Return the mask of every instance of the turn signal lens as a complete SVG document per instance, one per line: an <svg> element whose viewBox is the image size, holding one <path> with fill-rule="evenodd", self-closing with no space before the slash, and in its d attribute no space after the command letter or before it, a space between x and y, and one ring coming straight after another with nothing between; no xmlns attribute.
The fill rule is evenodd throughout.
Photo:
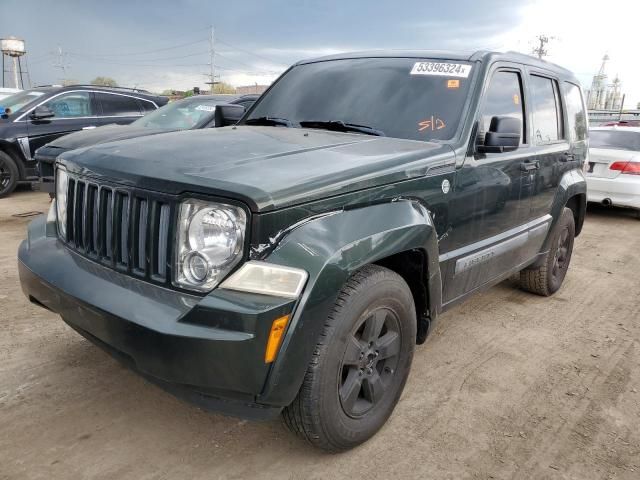
<svg viewBox="0 0 640 480"><path fill-rule="evenodd" d="M270 332L265 352L265 363L270 363L274 361L276 357L280 347L289 318L289 315L278 318L273 321Z"/></svg>
<svg viewBox="0 0 640 480"><path fill-rule="evenodd" d="M307 272L303 270L260 261L249 261L220 285L220 288L282 297L294 299L299 297L306 282L308 277Z"/></svg>

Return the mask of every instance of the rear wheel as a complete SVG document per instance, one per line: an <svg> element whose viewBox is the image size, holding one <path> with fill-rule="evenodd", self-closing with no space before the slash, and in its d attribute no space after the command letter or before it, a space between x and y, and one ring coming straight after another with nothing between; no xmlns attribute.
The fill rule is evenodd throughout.
<svg viewBox="0 0 640 480"><path fill-rule="evenodd" d="M4 197L13 192L19 179L19 169L15 162L10 156L5 153L0 151L0 198Z"/></svg>
<svg viewBox="0 0 640 480"><path fill-rule="evenodd" d="M283 412L284 420L289 429L313 445L328 451L343 451L363 443L378 431L390 416L402 392L410 369L416 337L416 317L413 297L407 284L399 275L383 267L371 265L356 272L345 284L325 324L324 330L307 370L302 386L295 400Z"/></svg>
<svg viewBox="0 0 640 480"><path fill-rule="evenodd" d="M539 267L523 269L520 273L520 285L524 290L544 296L553 295L560 287L565 277L570 263L575 235L575 222L573 213L570 209L565 207L551 234L550 248L543 258Z"/></svg>

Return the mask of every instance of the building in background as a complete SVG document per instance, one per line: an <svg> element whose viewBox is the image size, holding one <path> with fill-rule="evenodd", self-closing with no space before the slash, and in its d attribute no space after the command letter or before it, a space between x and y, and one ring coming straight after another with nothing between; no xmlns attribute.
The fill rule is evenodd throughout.
<svg viewBox="0 0 640 480"><path fill-rule="evenodd" d="M236 93L244 95L247 94L261 94L265 92L269 85L261 85L257 84L252 85L236 87Z"/></svg>
<svg viewBox="0 0 640 480"><path fill-rule="evenodd" d="M606 64L610 57L605 54L602 60L601 66L597 74L593 76L591 87L588 92L587 103L589 110L621 110L623 98L621 81L617 75L612 83L608 83L608 76L606 73Z"/></svg>

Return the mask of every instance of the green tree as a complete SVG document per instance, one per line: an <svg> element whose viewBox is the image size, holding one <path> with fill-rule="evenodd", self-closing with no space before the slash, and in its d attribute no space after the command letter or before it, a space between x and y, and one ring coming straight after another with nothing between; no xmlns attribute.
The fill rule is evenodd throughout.
<svg viewBox="0 0 640 480"><path fill-rule="evenodd" d="M213 89L213 93L218 94L235 94L236 92L236 88L229 84L225 82L219 82L215 84Z"/></svg>
<svg viewBox="0 0 640 480"><path fill-rule="evenodd" d="M95 78L90 82L92 85L96 85L110 87L117 87L118 85L116 81L113 78L101 76L99 76Z"/></svg>

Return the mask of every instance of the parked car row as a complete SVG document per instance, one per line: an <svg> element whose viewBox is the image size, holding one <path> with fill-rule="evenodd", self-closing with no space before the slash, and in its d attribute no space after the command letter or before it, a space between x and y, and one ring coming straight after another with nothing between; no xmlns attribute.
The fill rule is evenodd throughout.
<svg viewBox="0 0 640 480"><path fill-rule="evenodd" d="M46 191L52 191L50 184L53 175L52 166L57 154L67 150L113 140L176 130L220 126L222 121L221 112L216 116L216 105L233 104L240 106L231 119L239 120L245 109L255 101L257 95L234 96L227 95L200 96L166 105L169 99L138 89L103 87L88 85L40 87L19 92L0 101L0 198L11 193L19 182L36 182L39 172ZM38 160L42 160L42 172L37 170ZM47 146L36 155L37 149Z"/></svg>
<svg viewBox="0 0 640 480"><path fill-rule="evenodd" d="M522 289L546 297L560 290L571 261L574 238L581 233L588 194L583 168L588 155L587 114L577 78L566 69L522 54L479 51L473 54L424 51L343 54L300 62L288 69L237 121L238 104L215 109L226 128L199 129L202 110L190 103L153 112L128 130L120 127L61 140L41 154L54 159L55 198L48 215L32 222L17 255L22 289L31 301L61 315L65 322L155 383L206 408L252 419L268 419L282 414L289 429L311 444L329 451L349 450L377 433L394 410L408 377L416 344L423 344L443 311L517 273ZM37 99L12 117L36 125L45 102ZM100 91L94 91L85 107L92 107ZM164 125L175 131L149 134ZM33 147L28 136L17 148ZM72 149L105 138L105 143Z"/></svg>
<svg viewBox="0 0 640 480"><path fill-rule="evenodd" d="M41 185L41 190L54 194L54 162L59 155L67 151L108 142L169 132L179 130L196 129L218 127L237 122L244 113L245 109L252 105L258 97L255 93L242 96L228 95L199 95L170 103L138 119L127 125L117 124L108 125L98 129L84 130L64 136L40 148L36 152L35 158L38 162ZM223 115L222 105L225 105L226 115ZM228 105L236 105L235 109Z"/></svg>

